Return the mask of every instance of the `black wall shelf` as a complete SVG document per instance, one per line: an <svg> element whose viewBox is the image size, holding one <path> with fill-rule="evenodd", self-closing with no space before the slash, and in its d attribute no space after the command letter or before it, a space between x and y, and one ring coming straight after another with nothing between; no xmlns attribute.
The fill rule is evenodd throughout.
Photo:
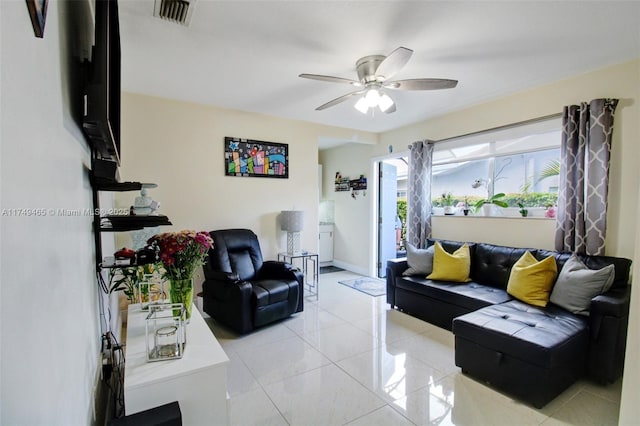
<svg viewBox="0 0 640 426"><path fill-rule="evenodd" d="M101 236L102 232L124 232L143 229L149 227L172 225L168 217L163 215L115 215L101 216L98 214L94 214L93 221L96 255L96 269L99 273L103 268L113 268L121 265L109 264L103 261L102 252L102 240ZM94 212L100 212L99 191L120 192L137 191L143 188L152 188L158 186L152 183L130 182L118 182L113 180L95 177L92 173L90 177L93 191L93 196ZM135 265L125 265L128 266L137 266Z"/></svg>

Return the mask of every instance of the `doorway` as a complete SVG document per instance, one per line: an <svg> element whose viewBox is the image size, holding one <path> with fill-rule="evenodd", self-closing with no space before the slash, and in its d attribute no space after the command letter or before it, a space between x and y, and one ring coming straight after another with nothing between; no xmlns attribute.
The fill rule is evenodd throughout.
<svg viewBox="0 0 640 426"><path fill-rule="evenodd" d="M383 159L378 162L378 183L377 224L377 257L376 261L377 277L386 278L386 266L387 260L406 256L405 246L406 232L406 212L408 160L406 156L399 156Z"/></svg>

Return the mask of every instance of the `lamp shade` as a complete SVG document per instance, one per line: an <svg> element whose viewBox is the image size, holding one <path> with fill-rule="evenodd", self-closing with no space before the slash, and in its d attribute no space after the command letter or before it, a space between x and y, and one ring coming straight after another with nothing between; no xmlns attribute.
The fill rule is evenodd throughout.
<svg viewBox="0 0 640 426"><path fill-rule="evenodd" d="M281 211L281 229L285 231L292 232L299 232L303 230L304 226L304 211L289 210L287 211Z"/></svg>

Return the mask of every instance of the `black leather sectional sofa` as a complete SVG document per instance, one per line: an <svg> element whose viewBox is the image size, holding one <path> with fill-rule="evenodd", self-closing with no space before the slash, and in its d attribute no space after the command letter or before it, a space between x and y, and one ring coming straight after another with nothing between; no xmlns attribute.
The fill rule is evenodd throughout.
<svg viewBox="0 0 640 426"><path fill-rule="evenodd" d="M553 255L559 272L571 254L538 249L515 248L482 243L468 243L471 257L470 283L455 283L428 280L424 275L402 276L408 266L406 258L391 260L387 263L387 302L393 307L453 332L455 336L455 363L464 373L493 385L537 407L545 405L579 378L586 376L600 383L613 382L621 376L623 368L630 295L629 275L631 263L630 259L602 256L578 256L589 269L598 269L614 264L615 276L610 291L592 298L588 316L574 314L551 303L543 308L529 305L513 298L506 290L512 267L527 250L539 260ZM455 241L439 241L446 252L452 253L465 243ZM435 244L430 239L428 245Z"/></svg>

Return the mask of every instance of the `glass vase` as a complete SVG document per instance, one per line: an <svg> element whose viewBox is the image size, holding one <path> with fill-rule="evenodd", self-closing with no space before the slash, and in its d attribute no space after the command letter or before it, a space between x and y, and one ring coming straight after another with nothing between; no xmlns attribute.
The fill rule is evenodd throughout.
<svg viewBox="0 0 640 426"><path fill-rule="evenodd" d="M171 304L172 303L182 303L185 308L185 315L186 321L188 324L192 312L193 300L193 278L189 278L187 279L170 279L169 294Z"/></svg>

